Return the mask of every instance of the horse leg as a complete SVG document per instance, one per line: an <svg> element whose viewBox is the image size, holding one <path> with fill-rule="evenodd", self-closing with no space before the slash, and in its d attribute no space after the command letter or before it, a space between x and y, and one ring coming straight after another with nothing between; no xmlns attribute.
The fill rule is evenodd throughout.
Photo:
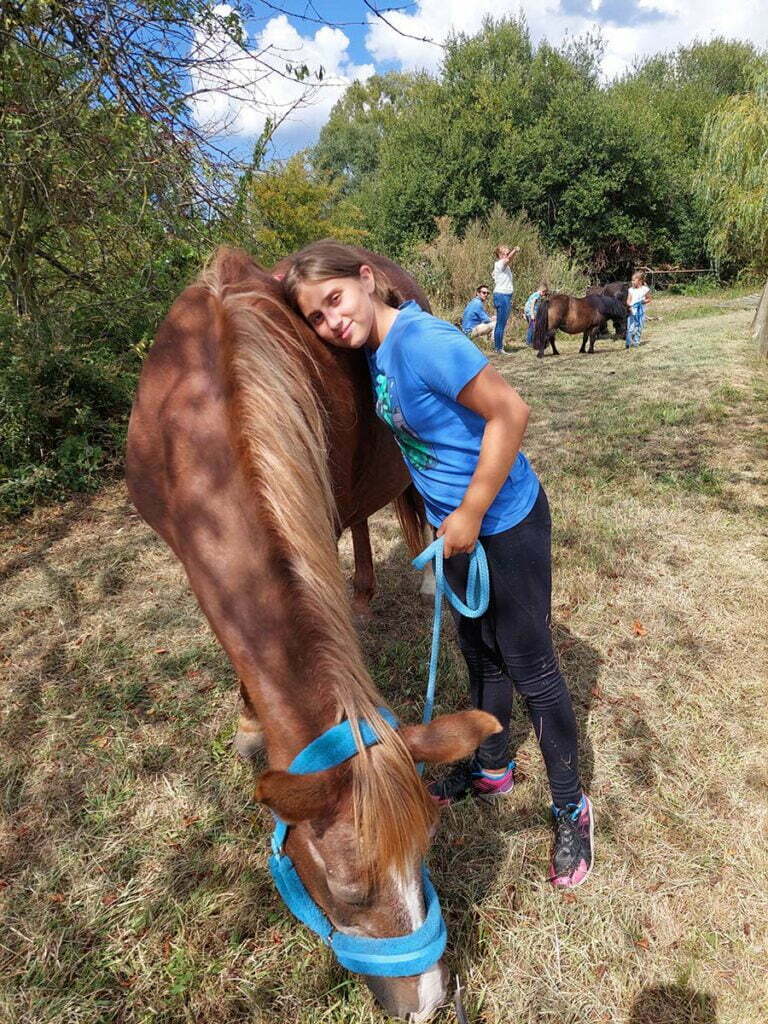
<svg viewBox="0 0 768 1024"><path fill-rule="evenodd" d="M558 356L560 353L556 347L555 340L555 332L553 331L549 337L549 342L551 346L553 355Z"/></svg>
<svg viewBox="0 0 768 1024"><path fill-rule="evenodd" d="M263 749L263 731L250 701L242 681L240 687L240 694L238 728L233 741L234 748L238 755L245 760L251 760Z"/></svg>
<svg viewBox="0 0 768 1024"><path fill-rule="evenodd" d="M582 343L579 350L580 353L586 353L586 347L589 333L588 329L583 332L583 338Z"/></svg>
<svg viewBox="0 0 768 1024"><path fill-rule="evenodd" d="M419 593L421 601L426 604L433 604L435 595L436 584L432 562L430 562L421 573L422 578ZM431 543L433 539L433 532L431 527L427 526L424 531L425 546Z"/></svg>
<svg viewBox="0 0 768 1024"><path fill-rule="evenodd" d="M375 589L375 577L367 518L351 526L354 560L355 565L353 581L353 598L352 603L355 614L362 620L370 619L371 614L370 605Z"/></svg>

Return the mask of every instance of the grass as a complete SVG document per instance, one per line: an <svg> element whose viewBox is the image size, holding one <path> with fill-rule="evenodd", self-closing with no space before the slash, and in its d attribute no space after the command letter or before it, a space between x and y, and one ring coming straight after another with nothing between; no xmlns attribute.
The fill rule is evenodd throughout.
<svg viewBox="0 0 768 1024"><path fill-rule="evenodd" d="M462 805L444 816L429 860L449 925L448 966L463 979L471 1024L763 1024L768 1018L768 852L768 725L765 712L768 530L768 380L753 361L746 310L727 307L711 317L674 317L681 296L658 302L642 348L631 352L604 340L593 357L577 355L579 339L562 338L561 357L536 360L524 349L499 364L534 409L525 446L548 490L554 517L555 591L552 627L580 720L583 775L596 804L597 867L586 887L566 897L552 893L544 877L549 847L548 800L540 757L522 708L515 709L514 736L524 781L501 809ZM350 1024L382 1020L365 990L282 908L266 870L268 815L250 802L251 772L232 756L236 680L192 599L180 568L114 489L44 510L0 531L0 744L0 1020L9 1024L149 1024L283 1022ZM379 588L372 621L360 635L371 670L396 712L413 722L420 714L428 651L430 612L421 607L392 516L382 512L372 524ZM439 711L465 706L464 672L447 627L439 688ZM350 573L350 544L342 541L342 563Z"/></svg>

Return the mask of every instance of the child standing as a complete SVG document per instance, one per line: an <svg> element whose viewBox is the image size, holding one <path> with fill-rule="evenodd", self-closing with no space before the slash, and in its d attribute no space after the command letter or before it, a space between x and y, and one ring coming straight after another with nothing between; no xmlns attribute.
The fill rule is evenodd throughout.
<svg viewBox="0 0 768 1024"><path fill-rule="evenodd" d="M642 332L645 320L645 307L651 300L649 287L645 284L645 276L643 272L637 270L632 277L627 297L627 305L629 309L625 348L639 347Z"/></svg>
<svg viewBox="0 0 768 1024"><path fill-rule="evenodd" d="M532 347L535 327L535 319L539 304L542 298L546 299L549 295L549 288L546 280L539 283L537 290L530 294L526 302L524 308L524 315L528 324L526 336L526 344Z"/></svg>
<svg viewBox="0 0 768 1024"><path fill-rule="evenodd" d="M551 581L551 521L546 495L520 447L528 419L529 407L459 329L425 312L413 300L399 306L385 275L365 262L358 251L330 240L312 244L296 255L283 281L287 299L324 341L341 348L364 350L371 373L378 414L394 433L414 483L424 500L428 519L444 541L445 575L454 590L465 596L468 556L478 541L487 552L492 596L487 613L478 620L455 615L461 649L468 666L472 705L496 716L503 730L482 743L469 766L460 766L429 789L443 805L470 795L492 800L512 791L515 765L508 757L509 726L514 688L525 699L545 762L553 799L554 847L548 875L556 887L573 887L585 881L593 864L593 818L591 802L582 789L578 771L577 730L569 693L553 648L550 627Z"/></svg>

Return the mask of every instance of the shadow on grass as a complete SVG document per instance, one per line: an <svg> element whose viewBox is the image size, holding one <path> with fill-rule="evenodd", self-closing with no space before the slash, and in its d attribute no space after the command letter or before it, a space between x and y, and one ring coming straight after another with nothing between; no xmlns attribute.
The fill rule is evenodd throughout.
<svg viewBox="0 0 768 1024"><path fill-rule="evenodd" d="M54 517L41 528L39 541L34 548L0 565L0 583L10 580L21 571L39 564L46 553L59 541L68 535L82 515L93 503L95 495L76 495L64 510Z"/></svg>
<svg viewBox="0 0 768 1024"><path fill-rule="evenodd" d="M693 990L686 986L676 985L660 985L646 988L635 998L627 1024L716 1024L716 999L711 995Z"/></svg>

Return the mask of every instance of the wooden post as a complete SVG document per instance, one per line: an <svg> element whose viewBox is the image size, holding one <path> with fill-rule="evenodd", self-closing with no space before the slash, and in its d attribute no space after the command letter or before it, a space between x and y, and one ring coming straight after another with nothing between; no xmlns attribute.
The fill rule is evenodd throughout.
<svg viewBox="0 0 768 1024"><path fill-rule="evenodd" d="M762 292L760 300L752 324L752 335L758 342L759 353L761 358L768 360L768 280L767 280Z"/></svg>

